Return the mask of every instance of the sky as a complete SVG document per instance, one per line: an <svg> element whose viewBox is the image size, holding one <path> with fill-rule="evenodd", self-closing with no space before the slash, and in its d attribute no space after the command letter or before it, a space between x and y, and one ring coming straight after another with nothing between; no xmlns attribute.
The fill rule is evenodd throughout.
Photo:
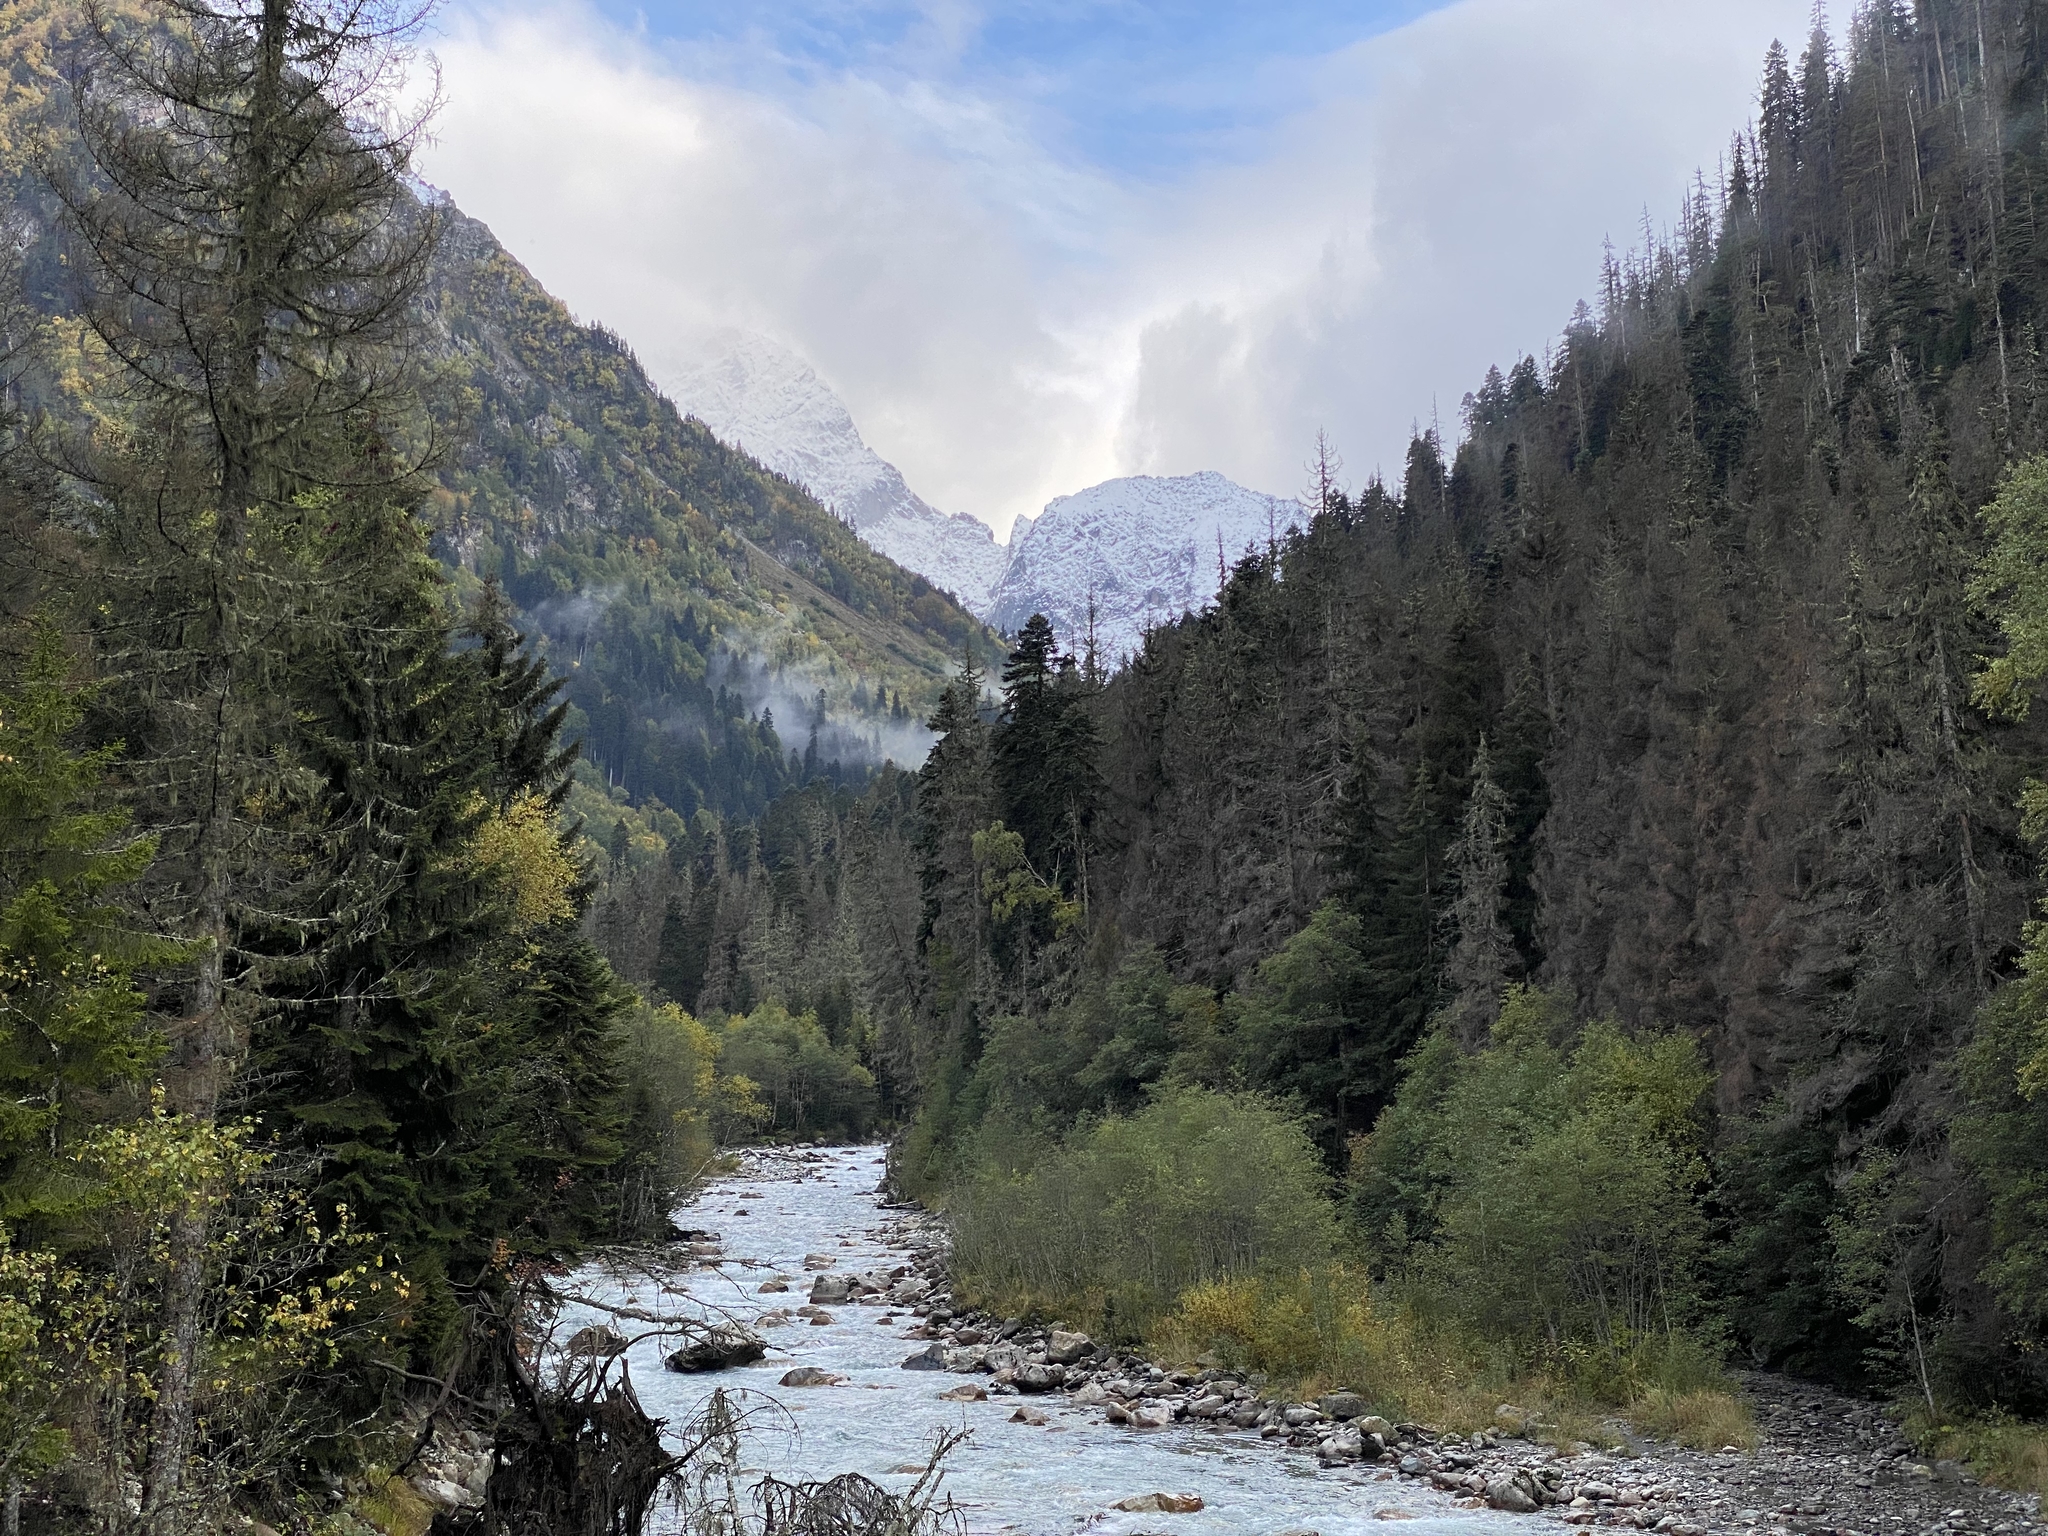
<svg viewBox="0 0 2048 1536"><path fill-rule="evenodd" d="M1321 430L1356 487L1378 469L1397 480L1411 431L1434 421L1455 436L1461 400L1491 365L1542 352L1594 288L1605 242L1626 250L1670 223L1696 173L1713 181L1731 135L1751 117L1763 51L1778 36L1796 52L1809 28L1810 0L908 0L653 0L452 0L435 43L447 101L420 167L576 312L622 333L657 377L684 369L711 332L737 325L796 350L846 402L865 437L931 504L1007 529L1054 498L1118 475L1217 471L1262 492L1298 494Z"/></svg>

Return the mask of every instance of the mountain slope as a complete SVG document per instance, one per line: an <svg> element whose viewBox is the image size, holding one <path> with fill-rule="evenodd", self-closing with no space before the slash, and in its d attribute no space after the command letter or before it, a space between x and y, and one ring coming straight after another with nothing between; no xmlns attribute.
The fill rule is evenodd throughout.
<svg viewBox="0 0 2048 1536"><path fill-rule="evenodd" d="M1213 471L1172 478L1141 476L1112 480L1049 503L1042 517L1013 533L1009 565L984 615L996 628L1013 633L1034 613L1045 613L1066 645L1082 645L1093 600L1096 651L1105 668L1138 651L1147 628L1204 608L1217 594L1223 571L1251 550L1263 549L1307 518L1300 504L1245 489Z"/></svg>
<svg viewBox="0 0 2048 1536"><path fill-rule="evenodd" d="M928 582L870 549L809 494L724 444L665 400L627 348L602 328L580 325L480 224L450 207L428 304L447 367L472 403L465 447L445 471L436 512L443 550L463 581L499 578L553 662L567 674L590 758L610 780L689 815L699 808L752 815L790 783L820 769L917 751L903 739L966 647L987 644L976 620Z"/></svg>
<svg viewBox="0 0 2048 1536"><path fill-rule="evenodd" d="M878 551L932 581L975 612L985 609L1008 557L987 526L968 516L941 514L913 493L896 467L880 457L862 439L845 405L802 359L762 337L729 330L711 337L692 361L658 368L659 378L681 410L705 424L721 441L743 449L765 466L805 488Z"/></svg>

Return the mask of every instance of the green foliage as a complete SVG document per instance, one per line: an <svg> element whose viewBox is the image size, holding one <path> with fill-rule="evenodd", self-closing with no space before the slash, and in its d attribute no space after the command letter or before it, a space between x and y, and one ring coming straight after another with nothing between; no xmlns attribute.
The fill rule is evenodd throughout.
<svg viewBox="0 0 2048 1536"><path fill-rule="evenodd" d="M1610 1021L1572 1029L1558 1001L1522 987L1509 990L1487 1046L1469 1055L1437 1039L1417 1054L1416 1069L1374 1131L1357 1146L1353 1174L1380 1262L1443 1299L1442 1305L1482 1336L1532 1359L1588 1351L1617 1364L1642 1347L1673 1349L1707 1323L1701 1266L1705 1235L1702 1101L1711 1080L1692 1041L1676 1033L1632 1037Z"/></svg>
<svg viewBox="0 0 2048 1536"><path fill-rule="evenodd" d="M749 1085L769 1111L764 1128L779 1136L854 1141L866 1136L876 1115L874 1076L846 1051L834 1048L812 1012L793 1016L780 1002L770 998L748 1015L731 1017L719 1036L719 1068L726 1078Z"/></svg>
<svg viewBox="0 0 2048 1536"><path fill-rule="evenodd" d="M1167 1089L1137 1113L1085 1122L1061 1143L1017 1134L992 1121L973 1164L950 1198L957 1282L977 1298L1014 1308L1031 1306L1129 1338L1141 1333L1189 1287L1211 1279L1281 1270L1328 1260L1338 1244L1336 1216L1317 1152L1296 1121L1264 1099L1191 1087Z"/></svg>
<svg viewBox="0 0 2048 1536"><path fill-rule="evenodd" d="M1973 681L1973 696L1992 712L2022 718L2027 714L2033 689L2048 672L2048 456L2036 455L2008 467L1994 496L1979 513L1992 538L1969 583L1969 596L1992 613L2007 644L2005 653L1990 660Z"/></svg>
<svg viewBox="0 0 2048 1536"><path fill-rule="evenodd" d="M38 622L20 681L0 695L0 1219L14 1224L61 1210L77 1197L67 1160L78 1133L108 1111L110 1093L138 1083L161 1051L144 1017L145 999L133 975L139 967L176 961L177 948L143 938L117 900L142 875L154 853L153 841L128 835L129 813L105 802L104 783L120 752L115 745L81 752L70 748L90 696L66 684L71 661L53 624Z"/></svg>
<svg viewBox="0 0 2048 1536"><path fill-rule="evenodd" d="M620 1064L628 1115L621 1135L626 1150L611 1172L620 1181L619 1218L621 1230L637 1235L659 1231L671 1212L704 1175L715 1156L723 1110L717 1077L718 1041L713 1032L674 1004L655 1006L638 1000L623 1019Z"/></svg>

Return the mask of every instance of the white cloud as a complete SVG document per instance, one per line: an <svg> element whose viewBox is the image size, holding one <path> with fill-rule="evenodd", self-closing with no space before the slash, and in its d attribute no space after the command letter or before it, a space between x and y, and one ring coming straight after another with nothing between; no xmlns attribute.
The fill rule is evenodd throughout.
<svg viewBox="0 0 2048 1536"><path fill-rule="evenodd" d="M1191 172L1169 187L1136 185L1061 158L1036 138L1031 115L995 94L916 75L842 73L799 88L731 88L578 10L502 11L460 27L441 49L451 101L423 168L581 314L617 327L657 369L717 324L759 329L794 347L844 396L868 440L932 503L1006 527L1050 498L1119 473L1217 470L1261 490L1296 491L1316 428L1327 427L1354 474L1399 466L1411 423L1440 408L1447 425L1488 364L1541 348L1596 279L1602 236L1633 244L1645 203L1659 221L1749 113L1763 48L1777 34L1797 49L1808 8L1799 0L1466 0L1326 60L1308 74L1303 104L1243 162Z"/></svg>

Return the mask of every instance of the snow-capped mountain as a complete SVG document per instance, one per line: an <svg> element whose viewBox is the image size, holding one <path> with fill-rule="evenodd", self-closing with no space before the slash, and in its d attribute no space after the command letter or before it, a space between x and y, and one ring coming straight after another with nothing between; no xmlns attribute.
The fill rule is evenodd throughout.
<svg viewBox="0 0 2048 1536"><path fill-rule="evenodd" d="M681 410L700 419L722 440L807 488L872 547L942 588L1001 631L1013 632L1037 611L1052 619L1063 647L1078 651L1084 643L1089 603L1095 601L1098 656L1107 667L1136 652L1147 627L1206 605L1217 593L1219 556L1228 563L1304 518L1299 503L1249 490L1213 472L1170 478L1142 476L1112 480L1052 501L1037 519L1018 523L1006 547L978 519L936 511L909 488L899 470L867 446L844 404L800 357L759 335L729 331L712 336L688 361L656 367L656 376Z"/></svg>
<svg viewBox="0 0 2048 1536"><path fill-rule="evenodd" d="M845 405L801 358L761 336L728 331L714 335L691 361L657 369L657 378L681 410L702 420L721 441L741 448L770 469L800 483L877 550L950 592L977 614L987 609L1009 555L987 526L968 516L939 513L909 489L898 469L875 453L862 439Z"/></svg>
<svg viewBox="0 0 2048 1536"><path fill-rule="evenodd" d="M1182 477L1134 477L1112 480L1050 502L1041 517L1013 531L1008 565L982 618L1012 634L1035 612L1051 618L1063 649L1079 651L1084 642L1090 598L1095 602L1097 655L1108 668L1138 651L1145 628L1207 605L1219 590L1219 559L1228 564L1307 518L1301 503L1249 490L1212 471Z"/></svg>

